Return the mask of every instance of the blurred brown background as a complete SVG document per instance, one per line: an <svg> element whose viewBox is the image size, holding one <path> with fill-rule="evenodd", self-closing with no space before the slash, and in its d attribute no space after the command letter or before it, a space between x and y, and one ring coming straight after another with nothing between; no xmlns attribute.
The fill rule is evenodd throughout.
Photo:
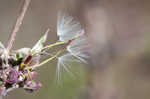
<svg viewBox="0 0 150 99"><path fill-rule="evenodd" d="M10 93L6 98L9 99L21 99L19 98L27 99L42 99L40 98L49 99L115 99L150 99L150 78L149 80L150 72L150 36L150 1L148 0L32 0L29 8L25 16L23 24L19 32L18 32L14 47L16 49L23 47L32 47L44 32L48 28L52 29L50 30L48 42L51 43L55 42L57 40L56 31L56 24L57 12L61 10L67 12L79 20L85 28L85 30L89 38L89 43L92 43L91 50L91 58L89 61L90 65L84 68L76 65L77 69L80 73L76 79L72 79L72 77L67 77L64 82L63 86L58 88L54 85L56 62L54 61L51 63L47 64L47 66L43 67L39 70L40 74L38 79L43 82L43 88L37 92L33 94L29 94L19 89ZM16 20L18 14L23 3L23 0L0 0L0 38L2 42L6 45L13 26Z"/></svg>

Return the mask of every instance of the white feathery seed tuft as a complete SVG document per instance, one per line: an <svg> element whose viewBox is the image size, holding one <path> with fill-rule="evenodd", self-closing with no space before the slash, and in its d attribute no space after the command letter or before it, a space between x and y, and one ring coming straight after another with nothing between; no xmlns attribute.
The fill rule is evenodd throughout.
<svg viewBox="0 0 150 99"><path fill-rule="evenodd" d="M73 38L82 32L83 29L82 28L81 24L77 21L74 20L72 16L68 16L60 12L58 13L57 24L57 35L59 36L59 40L62 41L64 41L69 40Z"/></svg>
<svg viewBox="0 0 150 99"><path fill-rule="evenodd" d="M58 56L58 60L57 71L56 70L58 80L60 80L60 76L62 76L60 74L62 70L64 70L68 72L68 73L72 75L72 72L70 72L71 64L75 62L80 63L81 63L81 61L72 56L70 53L67 53L63 55L59 57Z"/></svg>
<svg viewBox="0 0 150 99"><path fill-rule="evenodd" d="M71 53L72 55L80 60L85 63L87 63L86 59L90 58L89 57L88 53L89 49L89 45L87 39L85 35L83 35L79 37L71 42L72 43L67 46L67 51Z"/></svg>
<svg viewBox="0 0 150 99"><path fill-rule="evenodd" d="M66 46L67 53L59 57L58 57L57 74L58 80L60 77L60 73L62 69L62 67L65 71L70 72L68 67L70 67L71 66L73 62L87 63L86 59L90 58L89 57L89 53L88 55L89 49L90 47L88 42L87 39L87 38L84 34L84 29L82 29L81 24L73 19L74 18L70 16L66 16L65 14L60 13L58 14L57 27L57 35L59 36L59 40L62 41L67 41L71 40L71 41L67 47Z"/></svg>

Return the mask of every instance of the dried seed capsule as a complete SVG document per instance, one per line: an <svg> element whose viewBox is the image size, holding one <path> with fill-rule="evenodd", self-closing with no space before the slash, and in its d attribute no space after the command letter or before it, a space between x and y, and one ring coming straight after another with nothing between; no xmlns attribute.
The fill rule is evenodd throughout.
<svg viewBox="0 0 150 99"><path fill-rule="evenodd" d="M32 81L27 81L25 86L24 87L26 91L33 92L33 91L37 90L42 87L41 83Z"/></svg>
<svg viewBox="0 0 150 99"><path fill-rule="evenodd" d="M9 73L8 79L8 83L13 84L13 83L17 83L18 81L19 74L18 73L15 69L12 69Z"/></svg>
<svg viewBox="0 0 150 99"><path fill-rule="evenodd" d="M22 70L25 65L31 62L32 58L32 56L30 54L25 60L24 62L20 64L19 70Z"/></svg>
<svg viewBox="0 0 150 99"><path fill-rule="evenodd" d="M28 64L32 59L32 56L30 55L25 59L24 64Z"/></svg>
<svg viewBox="0 0 150 99"><path fill-rule="evenodd" d="M2 59L0 57L0 69L2 69Z"/></svg>

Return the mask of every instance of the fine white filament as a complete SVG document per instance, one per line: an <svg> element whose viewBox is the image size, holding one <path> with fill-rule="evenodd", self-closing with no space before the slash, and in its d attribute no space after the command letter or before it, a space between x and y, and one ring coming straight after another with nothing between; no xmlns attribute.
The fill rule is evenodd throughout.
<svg viewBox="0 0 150 99"><path fill-rule="evenodd" d="M60 12L58 13L57 28L57 34L59 38L60 41L67 41L72 40L70 44L68 45L66 50L67 50L68 53L65 54L59 57L58 58L57 73L58 79L59 79L61 68L62 67L65 71L70 72L68 68L69 66L70 68L71 62L80 62L87 63L86 59L90 56L87 53L88 48L89 50L89 45L87 39L87 38L84 34L84 29L82 29L81 24L73 19L73 17L69 16L66 15ZM79 35L81 36L76 36Z"/></svg>

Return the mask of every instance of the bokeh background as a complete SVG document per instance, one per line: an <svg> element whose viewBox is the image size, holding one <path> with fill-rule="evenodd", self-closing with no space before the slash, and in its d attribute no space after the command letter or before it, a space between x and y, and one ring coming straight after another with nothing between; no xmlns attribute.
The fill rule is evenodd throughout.
<svg viewBox="0 0 150 99"><path fill-rule="evenodd" d="M31 94L19 89L8 94L4 99L47 99L150 99L150 32L150 0L32 0L32 1L26 14L22 26L17 35L13 50L24 47L32 47L36 42L43 34L47 28L50 28L48 43L54 43L58 38L56 34L56 28L57 12L62 11L66 12L73 16L80 21L85 28L86 34L89 39L89 43L92 45L90 49L91 53L91 58L87 61L89 61L89 65L79 64L72 64L72 70L75 76L73 77L66 73L62 73L64 74L62 82L58 85L56 82L56 70L57 60L51 62L42 67L38 71L40 72L37 79L43 83L43 87L38 91ZM21 9L24 0L0 0L0 39L6 46L11 32L14 25L17 17Z"/></svg>

